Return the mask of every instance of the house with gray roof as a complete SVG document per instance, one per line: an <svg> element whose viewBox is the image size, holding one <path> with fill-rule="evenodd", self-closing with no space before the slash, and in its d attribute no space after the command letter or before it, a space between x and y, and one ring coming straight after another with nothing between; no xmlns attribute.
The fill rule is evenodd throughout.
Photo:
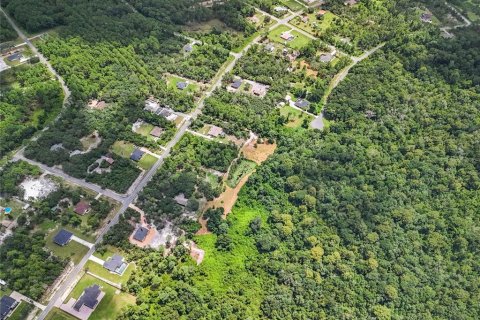
<svg viewBox="0 0 480 320"><path fill-rule="evenodd" d="M99 297L101 293L100 286L96 284L93 285L84 289L84 291L81 296L75 303L73 306L73 310L79 311L84 306L85 306L93 310L97 306L99 302L98 297Z"/></svg>
<svg viewBox="0 0 480 320"><path fill-rule="evenodd" d="M16 308L19 303L18 301L17 301L13 298L9 296L3 296L0 300L0 319L2 320L6 319L11 312Z"/></svg>
<svg viewBox="0 0 480 320"><path fill-rule="evenodd" d="M295 102L295 106L302 109L307 109L309 107L310 103L310 102L304 99L299 99Z"/></svg>
<svg viewBox="0 0 480 320"><path fill-rule="evenodd" d="M115 273L119 275L122 275L126 269L128 265L125 261L123 257L117 254L114 254L114 255L104 262L103 267L110 271L111 273Z"/></svg>

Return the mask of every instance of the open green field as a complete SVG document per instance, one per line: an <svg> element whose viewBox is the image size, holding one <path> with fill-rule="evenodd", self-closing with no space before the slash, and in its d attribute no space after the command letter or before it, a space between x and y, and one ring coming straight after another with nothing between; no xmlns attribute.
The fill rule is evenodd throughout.
<svg viewBox="0 0 480 320"><path fill-rule="evenodd" d="M130 263L125 271L122 276L112 273L99 264L93 261L88 261L86 265L85 264L85 269L94 274L113 282L125 285L135 269L135 265L132 263Z"/></svg>
<svg viewBox="0 0 480 320"><path fill-rule="evenodd" d="M102 246L101 248L97 248L97 250L92 254L95 256L103 260L105 260L114 255L115 254L123 255L123 253L117 248L110 245L106 245L108 246ZM99 249L104 248L106 249L105 252L100 252L103 251Z"/></svg>
<svg viewBox="0 0 480 320"><path fill-rule="evenodd" d="M125 158L130 158L130 156L134 150L135 148L135 146L131 143L123 141L116 141L112 146L112 151L120 156L124 157Z"/></svg>
<svg viewBox="0 0 480 320"><path fill-rule="evenodd" d="M280 25L268 34L268 38L273 41L283 44L286 43L287 46L293 49L300 49L308 45L310 41L310 39L306 36L294 30L293 30L289 27L284 25ZM290 32L294 37L294 39L290 41L286 41L284 40L280 37L283 32L290 31L288 30L292 30Z"/></svg>
<svg viewBox="0 0 480 320"><path fill-rule="evenodd" d="M261 300L262 286L260 279L246 269L245 264L256 256L258 252L255 246L254 239L245 235L249 227L250 222L258 216L265 222L267 216L266 212L259 209L242 207L240 208L235 208L232 213L228 215L228 220L232 221L228 234L232 239L234 246L232 250L227 252L219 251L215 248L216 235L210 234L199 236L195 236L194 240L201 249L205 250L205 256L203 262L198 266L201 270L194 279L195 286L203 292L210 294L216 294L220 296L229 292L238 290L239 285L243 291L242 295L253 304L251 310L259 310ZM256 315L250 318L258 318Z"/></svg>
<svg viewBox="0 0 480 320"><path fill-rule="evenodd" d="M142 157L138 162L138 164L142 169L147 170L151 168L155 163L157 160L157 158L156 157L151 155L152 154L145 153Z"/></svg>
<svg viewBox="0 0 480 320"><path fill-rule="evenodd" d="M288 120L286 124L287 127L296 128L301 126L304 120L304 119L308 119L309 123L313 118L313 117L303 112L288 105L284 105L280 110L281 115L285 116Z"/></svg>
<svg viewBox="0 0 480 320"><path fill-rule="evenodd" d="M293 0L280 0L280 3L287 7L291 10L293 11L297 11L302 9L306 7L298 2Z"/></svg>
<svg viewBox="0 0 480 320"><path fill-rule="evenodd" d="M22 320L27 319L28 316L31 311L35 308L34 305L28 303L24 301L21 301L20 303L13 312L8 319L13 320Z"/></svg>
<svg viewBox="0 0 480 320"><path fill-rule="evenodd" d="M150 136L150 132L154 127L155 126L149 123L144 123L137 129L136 133L140 134L147 137L152 137Z"/></svg>
<svg viewBox="0 0 480 320"><path fill-rule="evenodd" d="M199 86L195 83L190 80L186 80L182 78L172 75L168 75L167 78L167 86L173 90L175 90L187 93L194 93L199 90ZM187 81L188 83L187 87L183 90L181 90L176 87L178 82L183 82Z"/></svg>
<svg viewBox="0 0 480 320"><path fill-rule="evenodd" d="M250 173L255 169L256 165L256 163L252 161L244 159L241 159L239 163L231 168L231 170L234 169L229 174L227 182L227 185L231 187L231 188L235 188L240 180L245 176Z"/></svg>
<svg viewBox="0 0 480 320"><path fill-rule="evenodd" d="M290 23L307 32L313 35L319 36L327 30L330 26L336 16L332 12L327 12L324 16L317 20L316 13L312 13L307 15L309 19L305 24L299 16L291 20Z"/></svg>
<svg viewBox="0 0 480 320"><path fill-rule="evenodd" d="M91 315L90 319L101 320L105 320L116 319L121 312L122 308L128 305L135 303L135 297L127 293L123 292L96 278L86 273L80 280L65 301L67 301L71 298L78 299L81 295L86 287L96 284L101 287L101 291L105 292L105 295Z"/></svg>
<svg viewBox="0 0 480 320"><path fill-rule="evenodd" d="M49 249L57 256L64 259L71 259L76 265L88 251L87 247L77 242L72 240L68 244L64 246L60 246L54 243L53 240L54 237L61 228L67 228L62 227L56 229L48 234L46 238L46 247Z"/></svg>
<svg viewBox="0 0 480 320"><path fill-rule="evenodd" d="M77 318L69 314L58 308L54 307L49 313L45 319L48 320L77 320Z"/></svg>

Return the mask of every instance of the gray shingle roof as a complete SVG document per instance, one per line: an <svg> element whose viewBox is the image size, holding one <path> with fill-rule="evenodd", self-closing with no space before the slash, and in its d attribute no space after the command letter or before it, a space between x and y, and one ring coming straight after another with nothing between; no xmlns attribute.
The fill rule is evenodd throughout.
<svg viewBox="0 0 480 320"><path fill-rule="evenodd" d="M63 229L61 229L55 236L53 240L53 242L61 246L63 246L67 244L70 240L73 234L70 232Z"/></svg>
<svg viewBox="0 0 480 320"><path fill-rule="evenodd" d="M98 299L97 299L101 292L99 286L96 284L86 288L85 289L82 295L75 303L73 307L75 310L79 311L82 306L84 305L90 308L90 309L94 309L98 303Z"/></svg>
<svg viewBox="0 0 480 320"><path fill-rule="evenodd" d="M144 152L137 148L137 149L134 150L130 157L131 160L138 161L141 159L144 153Z"/></svg>
<svg viewBox="0 0 480 320"><path fill-rule="evenodd" d="M139 227L136 231L133 237L136 240L141 242L144 241L148 233L148 229L144 227Z"/></svg>

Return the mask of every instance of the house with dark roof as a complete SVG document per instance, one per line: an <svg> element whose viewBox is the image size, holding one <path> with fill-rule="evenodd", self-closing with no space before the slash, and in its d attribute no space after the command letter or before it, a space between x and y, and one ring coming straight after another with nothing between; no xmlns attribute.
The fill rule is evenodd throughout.
<svg viewBox="0 0 480 320"><path fill-rule="evenodd" d="M304 109L308 108L308 107L310 104L310 102L304 99L299 99L295 102L295 106L299 108Z"/></svg>
<svg viewBox="0 0 480 320"><path fill-rule="evenodd" d="M182 90L186 89L188 85L188 83L183 81L180 81L179 83L178 81L176 85L177 89Z"/></svg>
<svg viewBox="0 0 480 320"><path fill-rule="evenodd" d="M327 63L333 60L334 57L335 56L330 53L325 53L327 54L321 54L320 57L320 61L324 63Z"/></svg>
<svg viewBox="0 0 480 320"><path fill-rule="evenodd" d="M183 48L184 51L188 53L191 52L192 52L193 48L194 47L190 44L186 44Z"/></svg>
<svg viewBox="0 0 480 320"><path fill-rule="evenodd" d="M242 80L240 79L236 79L231 85L232 88L237 89L241 86L242 82Z"/></svg>
<svg viewBox="0 0 480 320"><path fill-rule="evenodd" d="M9 296L3 296L0 300L0 319L3 320L7 318L10 313L14 310L19 303L19 302Z"/></svg>
<svg viewBox="0 0 480 320"><path fill-rule="evenodd" d="M431 13L425 12L423 13L422 13L420 17L423 22L430 23L432 22L432 19L433 15Z"/></svg>
<svg viewBox="0 0 480 320"><path fill-rule="evenodd" d="M103 267L110 271L111 273L115 273L119 275L122 275L126 269L128 265L124 260L122 256L115 254L110 258L106 261L104 262Z"/></svg>
<svg viewBox="0 0 480 320"><path fill-rule="evenodd" d="M160 137L163 132L163 129L157 126L155 126L150 132L149 134L154 137L156 138Z"/></svg>
<svg viewBox="0 0 480 320"><path fill-rule="evenodd" d="M7 57L7 60L11 62L15 61L20 60L24 57L23 56L21 52L17 52Z"/></svg>
<svg viewBox="0 0 480 320"><path fill-rule="evenodd" d="M99 285L95 284L91 286L84 289L84 291L81 296L75 303L73 306L73 310L80 311L81 306L85 306L93 310L98 304L98 297L100 296L101 292Z"/></svg>
<svg viewBox="0 0 480 320"><path fill-rule="evenodd" d="M90 210L90 205L87 201L83 200L81 200L81 201L77 203L74 209L74 212L80 215L83 215L89 212Z"/></svg>
<svg viewBox="0 0 480 320"><path fill-rule="evenodd" d="M64 246L70 242L71 238L73 235L72 233L63 229L61 229L55 236L53 239L53 242L58 245L63 246Z"/></svg>
<svg viewBox="0 0 480 320"><path fill-rule="evenodd" d="M144 154L144 152L137 148L132 152L132 153L130 157L131 160L135 161L139 161L142 157Z"/></svg>
<svg viewBox="0 0 480 320"><path fill-rule="evenodd" d="M138 241L143 242L145 239L149 231L146 227L140 226L135 232L133 236L133 240L134 239Z"/></svg>

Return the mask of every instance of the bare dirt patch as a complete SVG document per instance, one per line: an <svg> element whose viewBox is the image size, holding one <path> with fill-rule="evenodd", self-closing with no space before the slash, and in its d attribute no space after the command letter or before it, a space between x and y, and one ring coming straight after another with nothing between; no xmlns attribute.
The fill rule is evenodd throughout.
<svg viewBox="0 0 480 320"><path fill-rule="evenodd" d="M260 143L259 140L252 140L247 144L243 147L242 151L246 159L253 161L259 165L266 160L267 160L270 155L273 154L277 146L275 143L267 143L269 142Z"/></svg>

